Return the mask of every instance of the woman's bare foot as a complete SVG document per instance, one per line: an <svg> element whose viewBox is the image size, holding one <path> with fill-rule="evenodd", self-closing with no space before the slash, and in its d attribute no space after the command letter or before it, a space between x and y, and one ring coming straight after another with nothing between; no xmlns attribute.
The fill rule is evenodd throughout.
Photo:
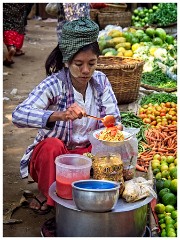
<svg viewBox="0 0 180 240"><path fill-rule="evenodd" d="M16 52L14 56L18 56L25 55L25 52L20 49L16 49Z"/></svg>
<svg viewBox="0 0 180 240"><path fill-rule="evenodd" d="M16 52L16 48L13 46L9 46L8 48L8 52L6 56L6 60L10 62L13 62L13 56L14 56Z"/></svg>
<svg viewBox="0 0 180 240"><path fill-rule="evenodd" d="M46 199L45 196L40 193L35 197L34 197L32 201L30 202L29 207L32 209L37 210L41 210L43 211L47 209L48 207L46 203Z"/></svg>

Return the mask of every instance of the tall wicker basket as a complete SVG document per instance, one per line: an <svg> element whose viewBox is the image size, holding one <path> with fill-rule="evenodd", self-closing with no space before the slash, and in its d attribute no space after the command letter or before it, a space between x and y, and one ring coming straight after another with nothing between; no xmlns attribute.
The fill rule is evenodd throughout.
<svg viewBox="0 0 180 240"><path fill-rule="evenodd" d="M140 82L141 77L143 69L144 61L138 59L127 57L112 57L100 56L98 62L97 67L96 69L101 71L106 74L111 84L116 97L118 102L118 104L124 104L133 102L137 100L139 94Z"/></svg>
<svg viewBox="0 0 180 240"><path fill-rule="evenodd" d="M102 8L101 7L100 12L112 12L125 11L127 7L127 4L126 3L116 4L110 4L106 3L106 6L108 7Z"/></svg>
<svg viewBox="0 0 180 240"><path fill-rule="evenodd" d="M126 12L120 11L122 12L99 12L98 15L98 22L101 29L103 29L108 25L117 25L123 27L129 27L131 24L131 16L132 16L131 12Z"/></svg>

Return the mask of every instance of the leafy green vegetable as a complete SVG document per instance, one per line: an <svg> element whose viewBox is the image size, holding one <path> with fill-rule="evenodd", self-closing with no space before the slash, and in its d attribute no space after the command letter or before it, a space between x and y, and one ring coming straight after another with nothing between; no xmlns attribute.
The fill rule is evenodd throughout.
<svg viewBox="0 0 180 240"><path fill-rule="evenodd" d="M161 88L173 88L177 87L177 82L168 77L165 73L162 72L161 68L160 68L157 66L155 66L151 72L144 72L142 75L141 79L141 83L156 87Z"/></svg>
<svg viewBox="0 0 180 240"><path fill-rule="evenodd" d="M159 104L163 102L164 103L168 102L172 102L177 103L177 96L175 94L169 93L152 93L152 94L144 96L141 100L140 103L141 106L147 104L151 103L153 104L157 104L155 103Z"/></svg>
<svg viewBox="0 0 180 240"><path fill-rule="evenodd" d="M157 24L159 26L167 26L169 24L177 22L177 4L175 3L159 3L158 6L157 10L152 14L149 17L149 23L152 24Z"/></svg>

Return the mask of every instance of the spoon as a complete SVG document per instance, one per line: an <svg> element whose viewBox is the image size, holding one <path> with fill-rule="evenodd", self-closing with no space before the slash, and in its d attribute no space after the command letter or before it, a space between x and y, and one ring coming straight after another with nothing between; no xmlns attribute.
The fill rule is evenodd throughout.
<svg viewBox="0 0 180 240"><path fill-rule="evenodd" d="M115 117L112 115L108 115L103 118L99 118L91 115L86 115L87 117L96 119L97 120L101 120L102 121L104 126L106 127L110 127L115 126Z"/></svg>

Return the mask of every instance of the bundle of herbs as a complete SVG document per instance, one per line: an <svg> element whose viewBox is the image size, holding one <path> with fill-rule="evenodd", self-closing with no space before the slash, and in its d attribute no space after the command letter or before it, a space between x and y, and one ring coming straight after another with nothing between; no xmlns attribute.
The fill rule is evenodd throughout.
<svg viewBox="0 0 180 240"><path fill-rule="evenodd" d="M142 75L141 79L141 83L151 86L159 88L176 88L177 86L177 82L166 75L166 73L162 72L162 69L157 65L155 65L155 66L151 72L144 72Z"/></svg>
<svg viewBox="0 0 180 240"><path fill-rule="evenodd" d="M175 3L159 3L157 6L157 7L156 11L152 13L149 17L149 24L157 24L159 26L168 26L169 24L176 23L177 21L177 4Z"/></svg>

